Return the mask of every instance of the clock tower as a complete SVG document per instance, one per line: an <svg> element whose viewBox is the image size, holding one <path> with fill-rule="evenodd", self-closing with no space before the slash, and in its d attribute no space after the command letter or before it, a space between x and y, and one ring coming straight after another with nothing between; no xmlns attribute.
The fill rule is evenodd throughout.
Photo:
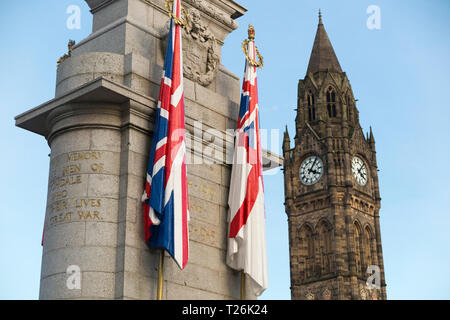
<svg viewBox="0 0 450 320"><path fill-rule="evenodd" d="M288 216L290 251L291 299L386 299L386 292L379 220L380 200L374 135L371 131L365 136L359 122L359 114L352 89L346 74L342 70L325 29L319 11L319 23L305 79L298 81L298 104L294 145L292 149L289 134L286 128L283 145L285 190L285 208Z"/></svg>

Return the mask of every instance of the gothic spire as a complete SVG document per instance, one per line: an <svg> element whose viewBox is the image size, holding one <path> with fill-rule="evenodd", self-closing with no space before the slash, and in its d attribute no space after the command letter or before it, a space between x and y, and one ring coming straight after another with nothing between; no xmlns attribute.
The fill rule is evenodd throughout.
<svg viewBox="0 0 450 320"><path fill-rule="evenodd" d="M285 152L289 150L290 148L290 139L287 124L286 127L284 134L283 145L283 151Z"/></svg>
<svg viewBox="0 0 450 320"><path fill-rule="evenodd" d="M375 139L372 131L372 127L370 127L370 133L369 140L371 144L375 144Z"/></svg>
<svg viewBox="0 0 450 320"><path fill-rule="evenodd" d="M321 11L319 9L319 22L317 31L311 55L307 71L307 75L309 72L314 73L320 71L326 71L328 70L334 72L342 73L342 70L326 31L323 24Z"/></svg>

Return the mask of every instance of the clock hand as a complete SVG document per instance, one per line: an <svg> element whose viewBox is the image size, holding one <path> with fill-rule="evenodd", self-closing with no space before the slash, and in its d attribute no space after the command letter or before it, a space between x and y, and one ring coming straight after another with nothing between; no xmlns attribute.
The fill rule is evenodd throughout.
<svg viewBox="0 0 450 320"><path fill-rule="evenodd" d="M359 173L362 174L361 171L363 167L363 165L361 165L361 166L358 170Z"/></svg>
<svg viewBox="0 0 450 320"><path fill-rule="evenodd" d="M315 158L315 159L309 170L310 174L311 173L313 169L312 169L314 166L317 160L317 158Z"/></svg>
<svg viewBox="0 0 450 320"><path fill-rule="evenodd" d="M363 165L361 165L361 166L358 170L358 172L362 178L366 179L366 174L362 173L361 171L363 167Z"/></svg>

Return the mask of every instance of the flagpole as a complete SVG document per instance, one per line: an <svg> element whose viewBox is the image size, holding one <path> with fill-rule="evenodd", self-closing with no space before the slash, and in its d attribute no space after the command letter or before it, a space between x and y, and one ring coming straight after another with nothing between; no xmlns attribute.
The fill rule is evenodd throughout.
<svg viewBox="0 0 450 320"><path fill-rule="evenodd" d="M245 275L244 270L241 270L241 284L240 299L242 300L246 300L245 293L246 290L245 285Z"/></svg>
<svg viewBox="0 0 450 320"><path fill-rule="evenodd" d="M161 248L159 258L158 275L158 279L157 296L157 300L162 300L163 292L163 283L164 279L163 275L164 257L164 250L162 249Z"/></svg>

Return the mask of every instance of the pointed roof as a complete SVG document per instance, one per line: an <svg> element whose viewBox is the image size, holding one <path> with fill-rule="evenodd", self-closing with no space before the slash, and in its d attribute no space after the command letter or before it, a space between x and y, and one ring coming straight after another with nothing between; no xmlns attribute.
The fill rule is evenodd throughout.
<svg viewBox="0 0 450 320"><path fill-rule="evenodd" d="M317 31L311 55L307 71L307 75L309 72L314 73L320 71L325 71L327 70L335 72L342 73L342 70L336 55L323 24L322 19L322 15L319 9L319 22Z"/></svg>
<svg viewBox="0 0 450 320"><path fill-rule="evenodd" d="M284 136L284 140L287 141L285 140L290 140L290 138L287 125L286 126Z"/></svg>

